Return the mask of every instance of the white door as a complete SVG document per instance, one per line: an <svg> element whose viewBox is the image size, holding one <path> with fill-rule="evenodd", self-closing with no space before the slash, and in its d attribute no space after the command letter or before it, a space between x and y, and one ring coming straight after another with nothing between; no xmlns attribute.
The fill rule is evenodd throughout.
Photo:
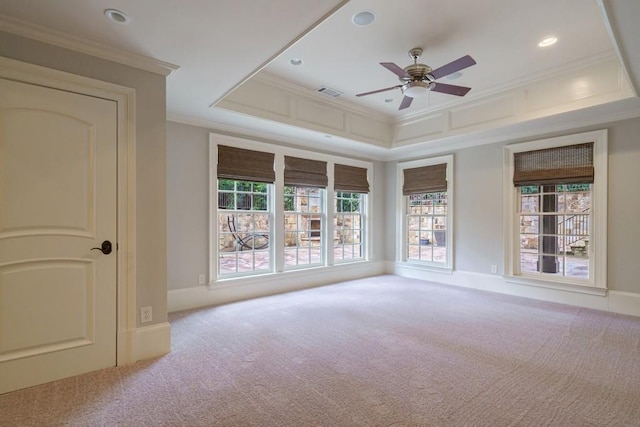
<svg viewBox="0 0 640 427"><path fill-rule="evenodd" d="M108 100L35 85L0 79L0 393L116 365L116 213L117 139L116 102ZM101 247L104 240L113 243L113 253L106 254L92 248Z"/></svg>

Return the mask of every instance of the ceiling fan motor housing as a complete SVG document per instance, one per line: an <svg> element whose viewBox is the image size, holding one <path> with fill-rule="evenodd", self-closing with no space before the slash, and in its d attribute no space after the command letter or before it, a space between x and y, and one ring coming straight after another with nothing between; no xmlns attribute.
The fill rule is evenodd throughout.
<svg viewBox="0 0 640 427"><path fill-rule="evenodd" d="M405 67L405 71L412 77L410 79L406 78L400 78L400 80L404 82L417 81L424 81L426 80L430 82L436 80L429 74L432 70L432 68L425 64L420 64L416 63Z"/></svg>
<svg viewBox="0 0 640 427"><path fill-rule="evenodd" d="M404 83L417 82L432 82L435 80L433 76L429 74L432 70L432 68L425 64L417 63L418 58L422 55L424 49L416 47L412 49L408 52L411 59L413 59L414 63L404 68L404 69L412 78L402 77L398 78Z"/></svg>

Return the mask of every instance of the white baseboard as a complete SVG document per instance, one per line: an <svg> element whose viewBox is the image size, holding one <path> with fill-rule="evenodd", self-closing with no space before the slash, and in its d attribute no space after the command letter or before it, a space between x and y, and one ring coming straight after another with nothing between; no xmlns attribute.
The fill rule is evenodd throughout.
<svg viewBox="0 0 640 427"><path fill-rule="evenodd" d="M378 261L340 265L335 267L294 271L277 274L250 277L231 281L221 282L212 285L211 290L203 286L168 291L168 311L173 312L206 306L217 305L253 298L314 287L354 279L379 275L386 273L449 285L458 286L589 308L640 317L640 293L633 293L617 291L610 291L604 296L519 284L506 281L503 276L462 271L445 271L441 273L425 270L401 263ZM170 348L170 336L166 336L165 354Z"/></svg>
<svg viewBox="0 0 640 427"><path fill-rule="evenodd" d="M203 286L172 290L168 290L168 312L173 312L207 306L218 305L248 299L304 289L354 279L379 275L385 273L386 265L384 261L370 261L336 265L331 267L322 267L234 279L213 283L210 288Z"/></svg>
<svg viewBox="0 0 640 427"><path fill-rule="evenodd" d="M394 262L386 262L386 272L400 276L456 286L464 287L505 294L589 308L640 317L640 294L616 291L609 291L605 296L520 284L506 281L502 276L463 271L454 271L450 273L439 273L420 269L412 266Z"/></svg>
<svg viewBox="0 0 640 427"><path fill-rule="evenodd" d="M609 291L609 311L624 314L635 316L640 316L640 294L636 293L623 292L619 291Z"/></svg>
<svg viewBox="0 0 640 427"><path fill-rule="evenodd" d="M171 350L171 328L168 322L157 324L149 326L137 328L135 334L134 357L134 361L142 360L156 357L168 354Z"/></svg>

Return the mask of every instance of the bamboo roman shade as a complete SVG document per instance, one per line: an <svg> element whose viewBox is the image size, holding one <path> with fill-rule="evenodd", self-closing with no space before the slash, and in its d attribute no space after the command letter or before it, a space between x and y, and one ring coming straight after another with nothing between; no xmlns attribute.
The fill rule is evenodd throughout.
<svg viewBox="0 0 640 427"><path fill-rule="evenodd" d="M554 184L589 183L593 183L594 179L593 152L593 142L559 147L524 152L514 153L514 170L513 181L515 186Z"/></svg>
<svg viewBox="0 0 640 427"><path fill-rule="evenodd" d="M369 184L367 178L367 169L363 168L344 165L339 164L335 164L334 169L334 190L339 191L357 193L369 193Z"/></svg>
<svg viewBox="0 0 640 427"><path fill-rule="evenodd" d="M403 195L431 192L439 192L447 190L447 183L446 174L447 164L439 164L409 169L404 169Z"/></svg>
<svg viewBox="0 0 640 427"><path fill-rule="evenodd" d="M327 162L294 157L285 156L284 185L316 187L324 188L328 185L327 168Z"/></svg>
<svg viewBox="0 0 640 427"><path fill-rule="evenodd" d="M274 183L275 179L274 162L274 155L275 154L220 145L218 147L218 157L217 174L218 178L269 183Z"/></svg>

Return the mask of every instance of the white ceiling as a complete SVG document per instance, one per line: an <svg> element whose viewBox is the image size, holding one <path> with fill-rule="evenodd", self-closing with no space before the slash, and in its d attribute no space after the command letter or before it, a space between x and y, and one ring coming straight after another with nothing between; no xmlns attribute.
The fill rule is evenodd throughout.
<svg viewBox="0 0 640 427"><path fill-rule="evenodd" d="M338 102L386 115L395 120L527 83L537 79L580 67L608 56L623 59L632 84L637 90L640 74L640 58L633 43L638 34L636 23L640 17L640 2L636 0L449 0L445 2L429 0L190 0L184 3L173 0L1 0L0 5L0 28L31 37L34 32L17 30L22 27L41 30L50 35L93 44L161 61L161 66L178 67L167 79L167 105L169 116L225 128L241 126L249 132L292 141L297 137L343 146L351 142L337 138L329 142L319 133L235 114L211 107L257 72L289 82L311 92L324 84L343 93ZM456 80L440 79L445 83L472 87L465 99L437 93L416 100L409 109L398 112L401 94L394 91L358 98L354 94L399 84L395 75L380 66L379 62L393 62L403 67L411 63L407 51L415 46L425 48L420 61L436 68L469 53L478 63L462 72L462 77ZM362 10L374 11L377 18L371 26L357 27L351 21L352 14ZM112 23L102 14L107 7L124 11L131 19L127 25ZM536 44L546 35L556 35L559 43L545 50ZM303 66L295 67L288 63L291 58L303 58ZM353 151L358 153L359 145L354 142Z"/></svg>
<svg viewBox="0 0 640 427"><path fill-rule="evenodd" d="M614 49L596 2L588 0L450 0L445 2L430 0L352 0L331 17L266 67L264 71L312 90L324 85L343 92L345 100L394 116L411 114L462 100L455 96L432 92L425 98L416 98L409 109L397 111L403 95L398 90L357 98L355 94L399 84L397 77L381 66L379 62L394 62L402 68L412 63L407 51L415 46L425 50L419 61L436 68L469 53L478 64L462 71L463 76L456 80L440 79L445 83L472 87L466 97L470 98L537 78L544 73L559 72L581 61L608 54L614 55ZM358 27L351 22L352 15L363 10L374 11L377 18L369 27ZM548 35L555 35L559 40L553 47L541 48L536 44ZM298 67L289 64L290 57L304 59L303 65ZM386 98L394 98L392 103L384 103Z"/></svg>
<svg viewBox="0 0 640 427"><path fill-rule="evenodd" d="M191 0L185 1L165 0L1 0L0 14L70 35L75 38L174 64L180 67L169 76L167 86L167 102L169 112L202 118L210 118L211 104L218 101L230 90L261 68L291 43L312 28L346 0ZM107 19L103 12L110 8L120 10L130 17L130 22L124 25L115 23Z"/></svg>

